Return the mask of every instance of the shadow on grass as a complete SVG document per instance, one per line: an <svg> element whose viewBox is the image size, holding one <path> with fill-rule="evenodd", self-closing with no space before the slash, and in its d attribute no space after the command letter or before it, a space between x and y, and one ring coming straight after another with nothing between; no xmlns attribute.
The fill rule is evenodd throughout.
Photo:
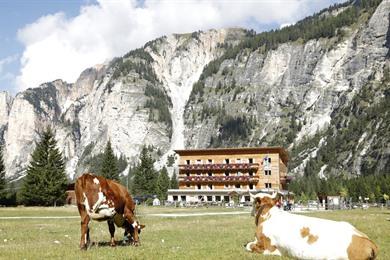
<svg viewBox="0 0 390 260"><path fill-rule="evenodd" d="M110 243L110 241L100 241L96 242L94 241L92 242L91 242L88 248L89 249L93 248L94 247L112 247ZM133 246L132 244L127 241L123 240L118 240L114 242L116 242L116 246L115 246L112 248L118 247L122 247Z"/></svg>

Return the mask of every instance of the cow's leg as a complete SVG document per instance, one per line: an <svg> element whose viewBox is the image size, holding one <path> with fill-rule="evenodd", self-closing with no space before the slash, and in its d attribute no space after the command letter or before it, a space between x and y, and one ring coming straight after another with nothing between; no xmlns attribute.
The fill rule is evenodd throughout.
<svg viewBox="0 0 390 260"><path fill-rule="evenodd" d="M88 225L90 220L90 218L86 212L84 205L78 204L78 208L81 218L81 234L80 245L80 249L87 249L90 239L89 234L89 229Z"/></svg>
<svg viewBox="0 0 390 260"><path fill-rule="evenodd" d="M251 252L262 253L264 252L264 250L262 246L258 241L256 237L255 236L255 240L253 242L249 242L245 247L247 251Z"/></svg>
<svg viewBox="0 0 390 260"><path fill-rule="evenodd" d="M124 216L125 218L132 227L131 227L130 231L132 238L132 243L136 246L140 245L139 244L139 229L138 224L133 213L130 209L126 208L125 208L124 212Z"/></svg>
<svg viewBox="0 0 390 260"><path fill-rule="evenodd" d="M107 222L108 224L110 235L111 235L110 246L115 247L116 245L114 237L115 231L115 226L113 221L112 220L108 220Z"/></svg>
<svg viewBox="0 0 390 260"><path fill-rule="evenodd" d="M88 215L86 215L81 221L81 234L80 245L80 249L87 249L88 245L90 241L89 230L88 224L89 224L90 219Z"/></svg>
<svg viewBox="0 0 390 260"><path fill-rule="evenodd" d="M281 252L277 249L277 247L272 245L270 239L262 234L262 228L260 227L261 228L257 228L255 239L255 241L251 242L246 245L246 250L250 251L251 252L261 253L265 255L277 255L281 256Z"/></svg>

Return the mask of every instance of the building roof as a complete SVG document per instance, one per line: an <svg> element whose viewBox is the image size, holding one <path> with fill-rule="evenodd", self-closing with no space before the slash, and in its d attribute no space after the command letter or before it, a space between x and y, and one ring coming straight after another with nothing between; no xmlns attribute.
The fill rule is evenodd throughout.
<svg viewBox="0 0 390 260"><path fill-rule="evenodd" d="M268 153L278 153L283 162L287 165L288 159L288 154L286 150L282 147L244 147L240 148L220 148L198 149L176 150L174 151L181 156L198 155L209 155L230 154L239 154Z"/></svg>

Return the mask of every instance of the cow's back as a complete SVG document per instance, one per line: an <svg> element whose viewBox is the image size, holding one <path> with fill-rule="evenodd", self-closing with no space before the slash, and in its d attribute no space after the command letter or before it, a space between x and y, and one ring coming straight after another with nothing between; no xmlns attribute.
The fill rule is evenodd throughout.
<svg viewBox="0 0 390 260"><path fill-rule="evenodd" d="M117 199L118 197L122 204L123 202L123 207L120 208L126 207L132 211L133 213L135 209L135 204L132 198L125 187L119 183L113 180L107 180L107 184L111 191L113 191ZM119 212L122 213L124 212Z"/></svg>

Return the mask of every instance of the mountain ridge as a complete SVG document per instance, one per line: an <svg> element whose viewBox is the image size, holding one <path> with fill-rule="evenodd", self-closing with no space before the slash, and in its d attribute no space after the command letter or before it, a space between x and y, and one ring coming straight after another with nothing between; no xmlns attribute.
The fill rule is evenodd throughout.
<svg viewBox="0 0 390 260"><path fill-rule="evenodd" d="M0 92L0 123L1 139L5 146L5 160L8 178L17 178L23 175L37 136L36 131L49 124L56 130L59 146L67 160L67 172L70 179L90 167L87 159L103 151L106 142L109 138L117 156L124 156L128 162L136 162L139 151L144 144L153 148L160 168L174 149L183 148L280 145L289 149L292 159L290 171L294 174L335 174L328 161L319 161L316 156L323 154L331 129L335 130L334 124L340 124L333 118L349 109L357 93L361 93L365 86L383 84L377 90L387 98L386 88L390 35L389 22L390 1L361 1L360 6L351 2L331 7L284 29L259 34L243 29L223 29L160 37L129 53L108 63L84 70L77 81L72 84L59 80L43 84L37 88L27 90L12 97ZM369 147L366 153L380 159L380 167L374 170L358 162L363 156L351 157L345 164L337 162L335 167L342 167L343 171L359 175L361 171L388 172L389 153L387 147L382 147L373 154ZM305 33L318 26L325 26L319 32ZM296 32L303 33L303 38L290 38ZM364 137L361 141L368 147L370 142ZM375 132L367 132L367 136L373 136ZM387 120L388 114L384 114L383 121ZM304 143L313 143L309 147Z"/></svg>

